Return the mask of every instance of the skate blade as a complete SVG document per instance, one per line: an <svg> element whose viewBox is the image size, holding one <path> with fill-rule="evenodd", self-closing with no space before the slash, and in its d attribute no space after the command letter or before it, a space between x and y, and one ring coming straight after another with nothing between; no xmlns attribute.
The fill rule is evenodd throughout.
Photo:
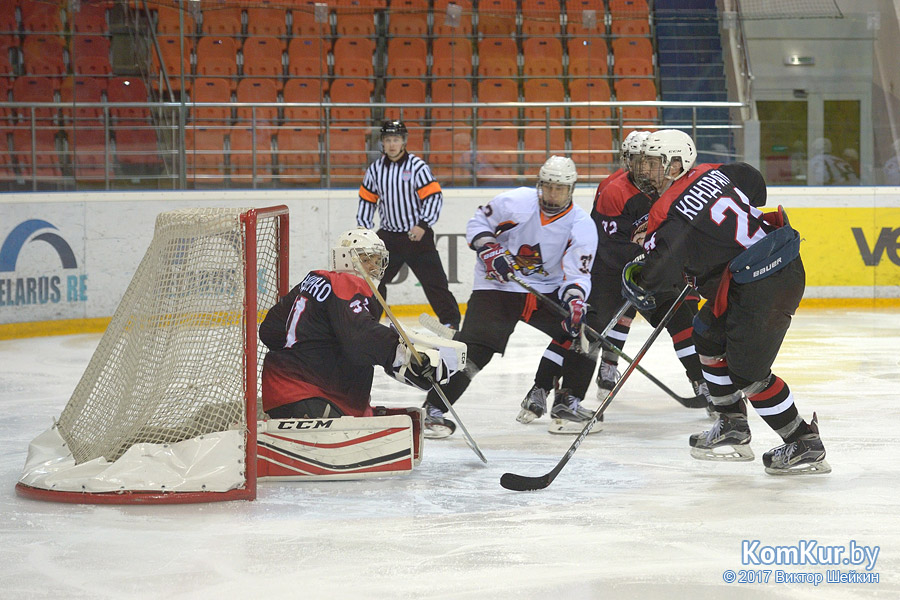
<svg viewBox="0 0 900 600"><path fill-rule="evenodd" d="M563 419L552 419L548 427L548 432L552 434L567 435L577 435L581 433L588 421L571 421ZM589 433L592 434L602 431L602 424L598 421L594 426Z"/></svg>
<svg viewBox="0 0 900 600"><path fill-rule="evenodd" d="M765 472L772 475L781 476L806 475L811 475L826 474L831 472L830 464L823 460L811 463L806 463L786 469L778 469L769 467L765 468Z"/></svg>
<svg viewBox="0 0 900 600"><path fill-rule="evenodd" d="M537 414L527 409L523 408L518 415L516 419L519 423L528 424L539 418Z"/></svg>
<svg viewBox="0 0 900 600"><path fill-rule="evenodd" d="M739 444L737 445L725 445L710 449L693 447L691 449L691 456L696 459L700 460L728 462L753 461L755 456L751 448L748 444Z"/></svg>
<svg viewBox="0 0 900 600"><path fill-rule="evenodd" d="M453 433L455 429L442 425L431 425L425 427L423 434L426 439L443 439L448 437Z"/></svg>

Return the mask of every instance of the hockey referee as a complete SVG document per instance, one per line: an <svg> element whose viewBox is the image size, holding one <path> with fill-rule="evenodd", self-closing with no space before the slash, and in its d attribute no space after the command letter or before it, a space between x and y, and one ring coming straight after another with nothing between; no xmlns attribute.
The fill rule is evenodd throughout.
<svg viewBox="0 0 900 600"><path fill-rule="evenodd" d="M391 282L403 266L407 264L421 284L427 299L440 321L454 329L459 329L460 313L456 299L449 290L448 281L435 245L433 227L439 218L443 200L440 184L435 180L427 163L406 150L408 130L402 121L384 121L381 127L380 136L384 156L369 165L359 190L358 225L370 229L374 228L374 214L377 205L380 224L377 234L384 242L390 254L388 266L377 289L386 298L386 284ZM372 308L376 319L380 318L382 311L379 305Z"/></svg>

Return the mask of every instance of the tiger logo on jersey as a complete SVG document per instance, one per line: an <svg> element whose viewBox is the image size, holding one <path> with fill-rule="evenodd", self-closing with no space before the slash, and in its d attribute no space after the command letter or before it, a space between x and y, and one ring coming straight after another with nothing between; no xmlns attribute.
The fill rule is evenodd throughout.
<svg viewBox="0 0 900 600"><path fill-rule="evenodd" d="M519 269L525 277L534 273L547 276L547 272L543 268L542 258L539 243L533 246L525 244L520 247L514 258Z"/></svg>

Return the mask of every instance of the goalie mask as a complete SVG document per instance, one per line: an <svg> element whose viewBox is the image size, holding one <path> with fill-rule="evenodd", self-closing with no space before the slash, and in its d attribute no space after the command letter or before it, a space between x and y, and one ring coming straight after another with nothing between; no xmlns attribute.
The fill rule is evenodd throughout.
<svg viewBox="0 0 900 600"><path fill-rule="evenodd" d="M635 163L634 174L635 183L640 190L647 194L662 194L673 182L681 177L692 168L696 161L697 155L696 148L690 136L681 131L670 129L650 133L641 145L641 154Z"/></svg>
<svg viewBox="0 0 900 600"><path fill-rule="evenodd" d="M358 258L360 263L372 279L380 280L383 276L388 263L389 253L384 243L373 231L363 228L355 228L341 234L331 252L331 270L359 274L353 260L354 255Z"/></svg>
<svg viewBox="0 0 900 600"><path fill-rule="evenodd" d="M536 188L540 207L544 214L548 216L557 215L569 208L572 202L574 187L577 180L577 173L575 164L570 158L558 156L551 156L540 169Z"/></svg>

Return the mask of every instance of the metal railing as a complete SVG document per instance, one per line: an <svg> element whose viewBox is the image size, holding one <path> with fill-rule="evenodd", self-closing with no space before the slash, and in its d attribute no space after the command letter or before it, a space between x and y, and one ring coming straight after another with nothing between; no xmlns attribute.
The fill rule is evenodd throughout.
<svg viewBox="0 0 900 600"><path fill-rule="evenodd" d="M734 102L645 102L622 102L359 104L335 103L0 103L0 114L10 114L8 124L0 128L6 161L0 161L0 186L8 190L68 189L137 187L141 188L186 189L200 187L357 187L368 163L379 156L378 119L371 122L333 120L335 109L364 108L371 115L396 114L440 108L471 110L471 120L409 122L409 150L429 161L438 179L445 185L467 186L531 182L537 169L551 153L565 153L577 162L581 181L599 181L618 167L619 142L630 129L658 129L660 108L692 108L691 126L683 128L697 140L698 132L720 131L729 132L742 128L740 124L705 123L697 118L698 109L713 107L742 108L746 105ZM285 119L286 109L319 110L319 121ZM229 118L196 119L198 109L225 109ZM582 108L606 118L572 119L574 108ZM482 115L486 112L510 116L500 121L483 119ZM733 151L716 162L740 158ZM559 118L560 109L571 118Z"/></svg>

